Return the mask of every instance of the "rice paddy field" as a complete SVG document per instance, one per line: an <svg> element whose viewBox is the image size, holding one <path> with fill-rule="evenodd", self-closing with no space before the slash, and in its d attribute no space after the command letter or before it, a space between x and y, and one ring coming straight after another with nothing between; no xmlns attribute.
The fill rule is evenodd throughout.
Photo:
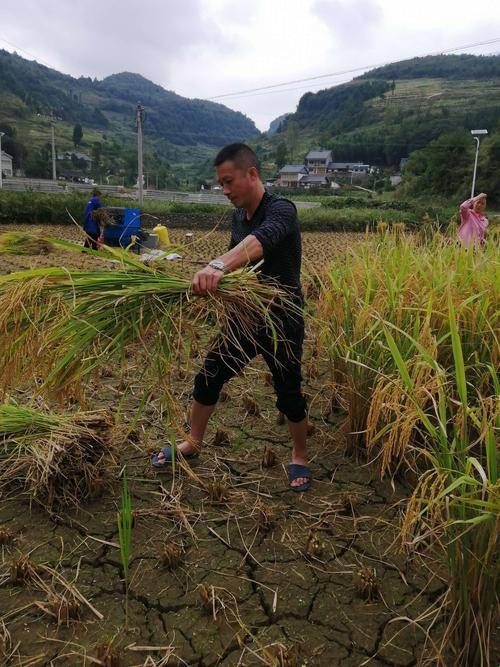
<svg viewBox="0 0 500 667"><path fill-rule="evenodd" d="M110 253L90 254L48 240L82 241L78 228L45 225L41 244L33 227L2 225L1 233L17 233L17 253L0 252L0 664L10 667L136 666L399 667L488 667L500 661L498 617L498 536L500 509L498 470L499 383L498 376L498 251L493 242L473 254L440 237L406 236L400 227L373 235L304 232L303 245L307 325L303 373L309 412L308 446L313 474L312 490L298 495L287 487L286 470L291 446L284 418L275 408L272 381L262 360L254 360L224 391L198 459L158 471L150 467L150 454L181 436L188 425L191 383L214 334L232 312L246 311L240 325L252 327L252 315L269 297L245 274L228 280L218 299L185 297L186 282L194 271L227 247L228 233L175 229L169 235L182 260L145 265ZM29 231L29 243L18 238Z"/></svg>

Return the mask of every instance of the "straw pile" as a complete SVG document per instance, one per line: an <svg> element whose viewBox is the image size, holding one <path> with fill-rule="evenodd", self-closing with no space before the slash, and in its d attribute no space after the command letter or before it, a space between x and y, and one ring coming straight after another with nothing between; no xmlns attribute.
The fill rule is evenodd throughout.
<svg viewBox="0 0 500 667"><path fill-rule="evenodd" d="M53 245L49 240L38 236L22 232L12 231L0 235L0 254L19 255L33 255L48 254L53 251Z"/></svg>
<svg viewBox="0 0 500 667"><path fill-rule="evenodd" d="M110 465L114 464L113 452L114 446L110 438L110 421L104 414L94 413L57 414L11 404L1 404L0 409L0 495L21 488L50 507L56 502L76 505L83 500L98 496L104 489L109 473Z"/></svg>

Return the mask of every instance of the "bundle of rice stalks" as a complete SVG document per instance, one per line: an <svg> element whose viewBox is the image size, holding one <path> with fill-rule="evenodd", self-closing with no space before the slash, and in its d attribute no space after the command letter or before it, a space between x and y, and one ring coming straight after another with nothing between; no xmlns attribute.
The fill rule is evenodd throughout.
<svg viewBox="0 0 500 667"><path fill-rule="evenodd" d="M110 421L102 414L79 413L58 415L4 403L0 408L0 493L19 486L50 507L57 503L68 503L76 505L83 500L94 497L100 493L109 475L110 463L114 464L113 453L114 447L109 437Z"/></svg>
<svg viewBox="0 0 500 667"><path fill-rule="evenodd" d="M50 240L37 236L23 232L12 231L0 235L0 254L21 255L31 255L48 254L54 250L53 246Z"/></svg>
<svg viewBox="0 0 500 667"><path fill-rule="evenodd" d="M147 357L147 365L160 381L165 378L173 355L176 351L186 317L196 328L207 322L233 340L238 331L253 332L259 322L265 321L277 337L279 333L273 315L282 294L273 286L259 282L252 270L239 270L225 276L216 292L200 299L191 293L189 281L174 273L148 267L122 253L116 252L126 262L118 271L73 271L55 268L22 272L0 277L0 344L7 350L0 363L0 386L7 387L16 379L33 375L34 370L45 377L44 387L63 393L73 385L77 385L103 363L110 363L111 358L124 358L125 351L135 345L138 354Z"/></svg>

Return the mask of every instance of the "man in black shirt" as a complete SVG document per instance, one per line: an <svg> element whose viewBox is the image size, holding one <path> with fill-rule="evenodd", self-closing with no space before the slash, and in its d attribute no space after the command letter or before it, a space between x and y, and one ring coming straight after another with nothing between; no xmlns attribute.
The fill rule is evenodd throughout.
<svg viewBox="0 0 500 667"><path fill-rule="evenodd" d="M263 259L260 275L264 281L267 276L278 282L296 304L302 305L303 297L300 283L301 249L300 229L295 206L292 202L266 192L260 179L257 159L254 152L244 144L239 143L226 146L219 153L214 161L218 180L225 194L237 209L233 214L231 240L228 252L213 260L193 277L192 287L194 292L200 294L216 291L223 274ZM270 369L277 397L277 408L286 415L293 442L292 461L288 468L290 488L295 491L306 491L310 486L311 472L307 465L306 444L307 424L306 403L301 391L301 360L304 335L304 323L302 315L283 310L278 316L283 341L279 341L276 349L268 328L264 325L258 328L252 338L242 335L237 343L221 338L207 355L203 368L195 378L191 416L190 437L175 447L174 453L169 446L150 459L155 468L169 465L172 457L180 451L185 458L198 456L209 419L214 409L223 385L246 365L250 359L261 353Z"/></svg>

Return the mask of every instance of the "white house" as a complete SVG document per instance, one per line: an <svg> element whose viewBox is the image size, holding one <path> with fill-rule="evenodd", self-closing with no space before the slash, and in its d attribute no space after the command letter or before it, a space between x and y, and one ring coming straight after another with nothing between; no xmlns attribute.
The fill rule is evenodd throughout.
<svg viewBox="0 0 500 667"><path fill-rule="evenodd" d="M302 177L308 174L308 170L304 165L300 164L295 164L293 165L289 164L280 169L279 175L279 180L277 184L283 187L297 187Z"/></svg>
<svg viewBox="0 0 500 667"><path fill-rule="evenodd" d="M332 161L332 151L326 150L310 150L306 156L305 161L305 165L311 175L323 175L327 173L329 163Z"/></svg>
<svg viewBox="0 0 500 667"><path fill-rule="evenodd" d="M13 177L13 157L4 151L2 149L1 156L1 166L2 174L6 177Z"/></svg>

